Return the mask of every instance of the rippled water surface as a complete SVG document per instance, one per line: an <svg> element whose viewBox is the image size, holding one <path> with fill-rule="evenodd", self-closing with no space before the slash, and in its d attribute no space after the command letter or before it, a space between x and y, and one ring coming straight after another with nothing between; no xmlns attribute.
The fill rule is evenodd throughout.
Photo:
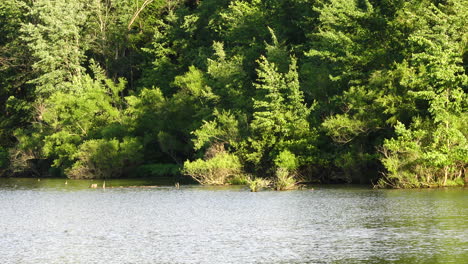
<svg viewBox="0 0 468 264"><path fill-rule="evenodd" d="M402 190L374 190L363 187L317 187L313 190L278 192L269 191L253 193L242 187L217 187L183 186L178 190L172 187L122 188L88 189L89 182L57 180L12 180L0 179L0 263L468 263L468 200L467 189ZM140 185L144 182L115 182L107 182L107 187L118 186Z"/></svg>

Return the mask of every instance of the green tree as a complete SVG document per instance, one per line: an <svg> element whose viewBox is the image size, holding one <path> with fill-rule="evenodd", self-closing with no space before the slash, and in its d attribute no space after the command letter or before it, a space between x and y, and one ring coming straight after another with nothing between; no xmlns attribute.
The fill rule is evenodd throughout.
<svg viewBox="0 0 468 264"><path fill-rule="evenodd" d="M303 94L300 90L295 58L291 58L291 64L287 73L279 73L275 64L269 62L263 55L259 60L258 81L255 85L259 93L257 99L254 99L254 108L253 119L250 124L251 135L248 139L248 151L245 156L246 160L264 170L268 170L274 166L274 161L279 154L284 150L289 150L293 152L301 153L300 160L304 163L312 152L314 147L312 143L314 138L314 132L310 128L308 120L311 108L305 105L303 99Z"/></svg>
<svg viewBox="0 0 468 264"><path fill-rule="evenodd" d="M382 161L389 171L386 178L382 179L381 184L399 187L418 187L422 185L439 185L462 184L467 164L468 143L467 130L468 107L466 89L468 85L468 77L463 66L463 55L467 32L466 11L463 7L466 1L447 1L444 5L440 4L437 6L427 2L424 6L406 6L406 14L419 15L418 21L414 21L413 16L409 16L407 23L416 24L417 30L411 33L408 39L408 45L412 51L412 55L405 64L408 78L404 79L406 86L411 89L408 93L417 102L423 102L423 107L418 107L419 117L415 117L407 129L402 123L396 126L397 137L386 141L384 145Z"/></svg>
<svg viewBox="0 0 468 264"><path fill-rule="evenodd" d="M79 178L83 177L88 178L95 174L95 177L117 177L122 175L125 170L141 162L141 141L131 135L131 125L124 110L125 100L120 96L127 83L122 78L117 84L107 78L95 67L94 74L95 78L85 75L71 83L73 89L68 93L56 92L45 101L42 119L39 123L40 127L35 130L41 135L43 144L35 144L36 147L40 146L43 157L53 161L52 166L62 170L70 177ZM106 149L115 151L114 157L109 152L105 158Z"/></svg>
<svg viewBox="0 0 468 264"><path fill-rule="evenodd" d="M213 87L213 92L218 95L220 100L217 106L224 109L234 109L244 111L250 111L251 109L250 99L253 95L251 89L249 89L252 85L248 82L249 78L243 67L244 58L240 55L228 56L224 48L224 44L220 42L213 42L213 48L215 52L213 59L208 58L207 74L208 72L208 82L211 87Z"/></svg>
<svg viewBox="0 0 468 264"><path fill-rule="evenodd" d="M123 138L122 142L116 139L105 139L89 140L80 145L78 150L73 156L76 160L72 167L66 170L67 175L72 178L113 178L125 176L144 160L141 152L142 146L138 139L134 138Z"/></svg>
<svg viewBox="0 0 468 264"><path fill-rule="evenodd" d="M27 13L28 7L24 1L14 0L6 0L0 3L0 44L0 145L9 148L14 144L13 132L16 128L26 126L31 121L32 103L35 100L34 87L26 82L35 77L31 67L30 54L28 49L20 39L21 34L19 30L21 24L29 20Z"/></svg>
<svg viewBox="0 0 468 264"><path fill-rule="evenodd" d="M46 97L57 91L68 92L71 88L70 84L75 78L79 78L84 72L83 64L85 59L85 52L89 43L83 35L83 28L87 20L87 13L85 9L85 1L77 1L67 0L63 1L43 0L33 1L29 14L32 18L30 23L24 23L21 29L22 33L22 40L26 42L34 60L32 67L38 72L38 77L30 81L36 85L36 93Z"/></svg>

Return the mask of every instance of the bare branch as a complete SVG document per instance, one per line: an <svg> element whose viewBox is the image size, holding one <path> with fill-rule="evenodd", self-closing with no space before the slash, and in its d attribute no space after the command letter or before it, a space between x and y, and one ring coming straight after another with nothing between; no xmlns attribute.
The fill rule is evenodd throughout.
<svg viewBox="0 0 468 264"><path fill-rule="evenodd" d="M142 5L135 13L130 21L128 27L128 29L129 31L132 25L136 19L146 6L153 2L153 0L145 0L145 1Z"/></svg>

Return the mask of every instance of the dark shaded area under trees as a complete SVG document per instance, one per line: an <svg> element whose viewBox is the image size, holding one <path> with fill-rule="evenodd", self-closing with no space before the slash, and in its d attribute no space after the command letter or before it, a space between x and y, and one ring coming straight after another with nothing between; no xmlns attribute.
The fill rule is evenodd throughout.
<svg viewBox="0 0 468 264"><path fill-rule="evenodd" d="M414 0L410 1L344 0L255 0L245 1L211 0L184 1L180 0L2 0L0 4L0 176L64 176L72 178L153 177L187 174L204 183L251 182L258 178L298 182L334 182L373 183L383 187L418 187L463 185L468 175L468 0Z"/></svg>

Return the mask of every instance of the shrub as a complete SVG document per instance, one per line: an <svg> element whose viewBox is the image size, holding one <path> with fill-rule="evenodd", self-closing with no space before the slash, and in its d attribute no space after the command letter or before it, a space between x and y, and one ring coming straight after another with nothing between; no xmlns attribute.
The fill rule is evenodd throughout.
<svg viewBox="0 0 468 264"><path fill-rule="evenodd" d="M288 150L284 150L276 157L275 162L277 169L275 173L276 178L275 181L275 189L279 191L284 190L289 190L297 188L297 182L294 176L299 166L299 163L297 158L293 153Z"/></svg>
<svg viewBox="0 0 468 264"><path fill-rule="evenodd" d="M446 184L444 185L447 186L461 186L465 185L465 183L464 179L460 178L458 178L454 180L447 180Z"/></svg>
<svg viewBox="0 0 468 264"><path fill-rule="evenodd" d="M297 158L293 153L288 150L283 150L275 159L275 165L280 168L283 168L287 170L292 171L296 170L299 166L299 163Z"/></svg>
<svg viewBox="0 0 468 264"><path fill-rule="evenodd" d="M249 176L246 174L239 174L228 178L227 181L228 184L233 185L247 185L249 182L250 176Z"/></svg>
<svg viewBox="0 0 468 264"><path fill-rule="evenodd" d="M276 172L275 189L279 191L296 189L297 187L295 177L291 174L289 170L284 168L278 168Z"/></svg>
<svg viewBox="0 0 468 264"><path fill-rule="evenodd" d="M80 145L78 152L74 156L77 160L72 167L65 172L71 178L100 178L121 177L125 172L141 163L143 156L141 153L142 146L138 140L134 138L124 138L122 142L116 139L108 140L104 139L90 140Z"/></svg>
<svg viewBox="0 0 468 264"><path fill-rule="evenodd" d="M248 185L250 189L252 192L256 192L267 187L271 184L271 181L267 179L261 178L257 178L253 179L249 178L248 181Z"/></svg>
<svg viewBox="0 0 468 264"><path fill-rule="evenodd" d="M385 140L381 151L381 161L387 171L379 181L376 187L413 188L443 186L463 185L464 181L465 169L468 163L468 138L461 132L466 130L466 120L461 119L452 124L442 122L436 123L428 119L418 118L414 118L412 125L407 128L404 124L398 123L395 127L397 136L393 138ZM448 121L456 120L460 117L454 117Z"/></svg>
<svg viewBox="0 0 468 264"><path fill-rule="evenodd" d="M212 158L207 160L198 159L194 161L186 161L184 164L183 173L189 175L198 182L202 184L225 184L228 178L238 175L242 174L242 166L237 156L225 152L218 154Z"/></svg>

